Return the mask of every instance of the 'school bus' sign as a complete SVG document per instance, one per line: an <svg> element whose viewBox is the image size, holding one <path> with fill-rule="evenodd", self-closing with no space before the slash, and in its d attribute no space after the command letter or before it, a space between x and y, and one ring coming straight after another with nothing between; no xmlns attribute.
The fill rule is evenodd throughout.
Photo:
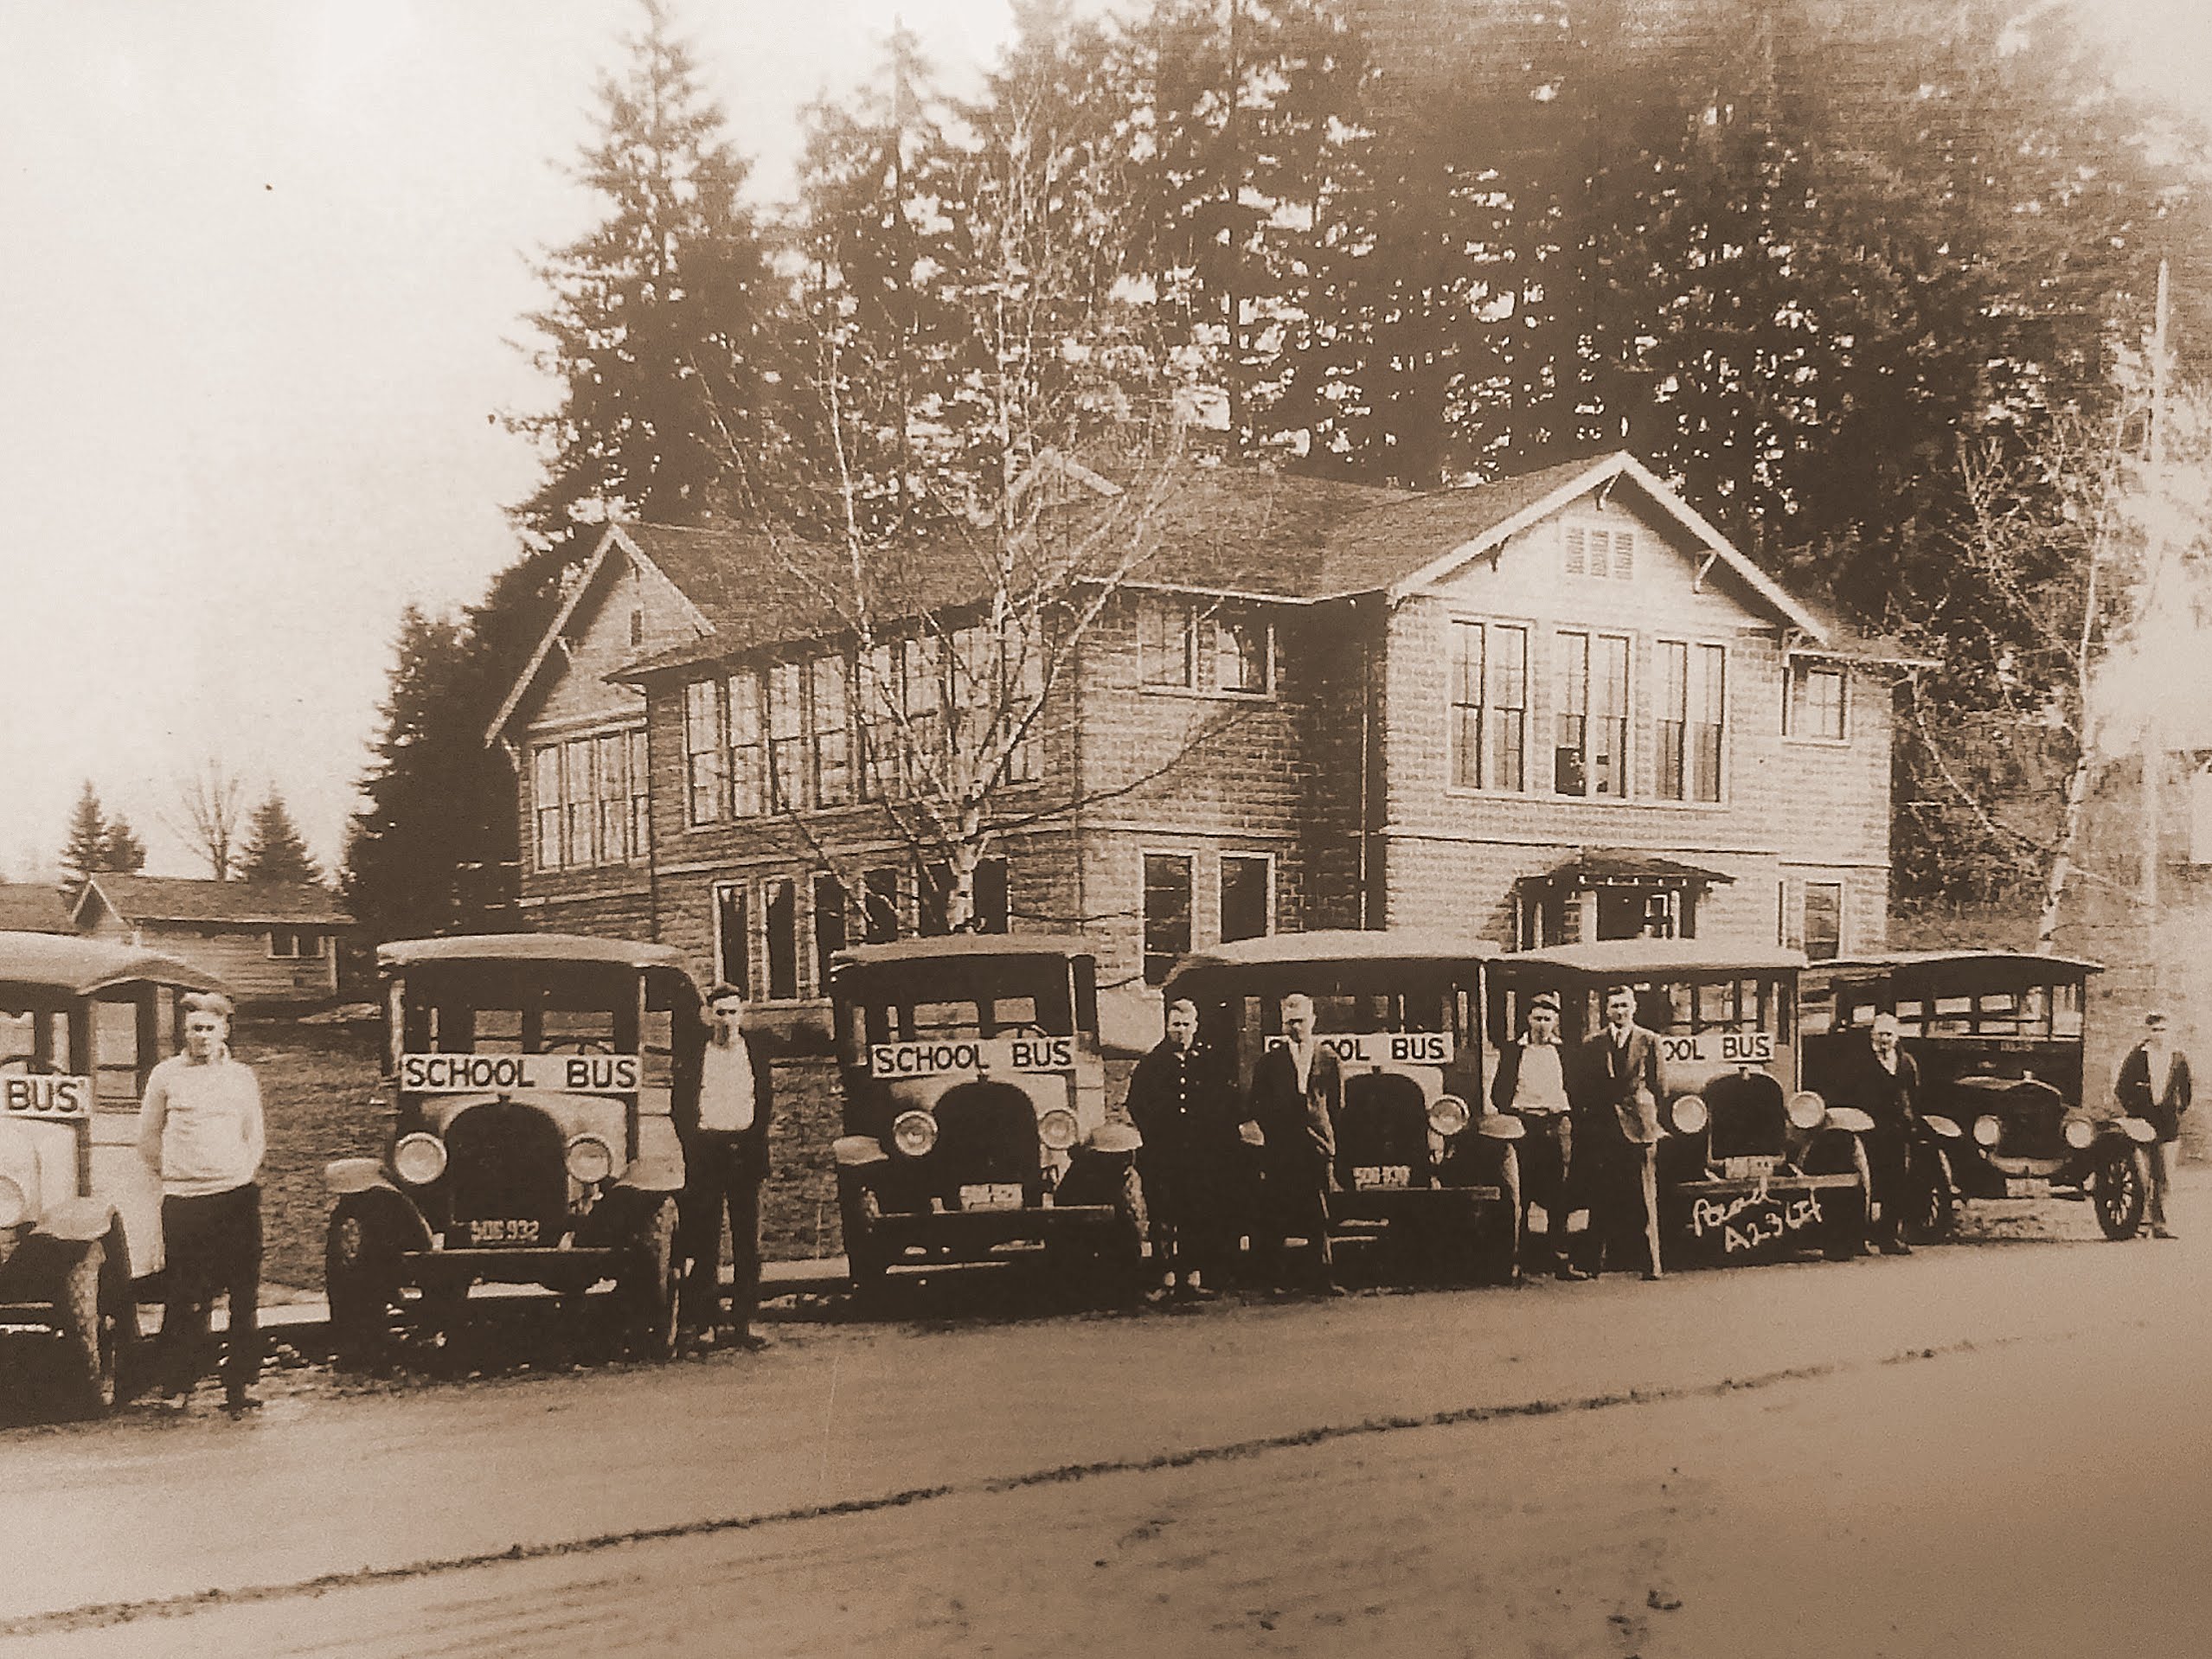
<svg viewBox="0 0 2212 1659"><path fill-rule="evenodd" d="M1709 1030L1693 1034L1662 1034L1658 1040L1662 1060L1669 1064L1687 1064L1761 1066L1772 1064L1776 1057L1775 1034L1767 1031Z"/></svg>
<svg viewBox="0 0 2212 1659"><path fill-rule="evenodd" d="M1452 1064L1455 1051L1453 1033L1448 1031L1427 1032L1317 1033L1315 1041L1333 1052L1341 1064L1445 1066ZM1279 1035L1269 1038L1266 1046L1271 1048L1286 1047L1288 1040Z"/></svg>
<svg viewBox="0 0 2212 1659"><path fill-rule="evenodd" d="M410 1054L400 1056L397 1081L401 1091L416 1093L467 1093L523 1090L589 1094L632 1093L639 1088L639 1057L624 1054Z"/></svg>
<svg viewBox="0 0 2212 1659"><path fill-rule="evenodd" d="M991 1039L953 1038L871 1044L869 1049L869 1073L879 1079L912 1079L966 1072L999 1072L1021 1074L1061 1073L1074 1069L1074 1038L1063 1035L1037 1034Z"/></svg>

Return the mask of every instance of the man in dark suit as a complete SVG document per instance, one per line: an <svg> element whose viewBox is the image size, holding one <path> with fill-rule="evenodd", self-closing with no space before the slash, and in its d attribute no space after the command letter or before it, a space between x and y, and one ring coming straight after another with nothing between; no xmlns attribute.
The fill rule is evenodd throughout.
<svg viewBox="0 0 2212 1659"><path fill-rule="evenodd" d="M685 1182L680 1201L680 1249L687 1259L681 1298L681 1319L693 1347L710 1347L721 1334L736 1347L758 1347L760 1340L750 1329L757 1310L760 1271L760 1188L769 1172L768 1131L773 1111L773 1077L765 1044L741 1029L746 1006L741 989L719 983L707 996L704 1026L680 1035L670 1113L685 1156ZM721 1309L719 1280L721 1232L725 1211L729 1222L734 1272L733 1296L726 1318Z"/></svg>
<svg viewBox="0 0 2212 1659"><path fill-rule="evenodd" d="M1262 1137L1263 1201L1278 1263L1292 1235L1306 1237L1314 1243L1320 1287L1331 1294L1337 1291L1329 1234L1329 1201L1336 1146L1334 1118L1343 1100L1341 1066L1334 1053L1318 1041L1311 1000L1302 994L1292 994L1280 1004L1285 1041L1263 1052L1253 1072L1247 1118Z"/></svg>
<svg viewBox="0 0 2212 1659"><path fill-rule="evenodd" d="M2174 1239L2167 1214L2174 1145L2177 1142L2180 1118L2191 1104L2193 1089L2188 1057L2170 1041L2164 1013L2154 1010L2145 1015L2146 1034L2122 1061L2114 1088L2124 1113L2148 1121L2158 1133L2151 1152L2152 1181L2148 1217L2152 1238Z"/></svg>
<svg viewBox="0 0 2212 1659"><path fill-rule="evenodd" d="M1837 1103L1863 1109L1874 1121L1874 1130L1862 1139L1869 1198L1869 1238L1885 1254L1911 1254L1905 1232L1911 1141L1917 1120L1916 1102L1920 1080L1915 1061L1901 1047L1899 1022L1893 1014L1877 1015L1869 1030L1867 1049L1851 1076L1849 1095Z"/></svg>
<svg viewBox="0 0 2212 1659"><path fill-rule="evenodd" d="M1605 1024L1580 1044L1574 1126L1574 1145L1591 1149L1584 1191L1591 1223L1585 1235L1585 1271L1600 1271L1610 1246L1623 1256L1633 1252L1640 1231L1648 1280L1663 1277L1657 1214L1656 1149L1660 1131L1657 1109L1665 1093L1657 1034L1635 1023L1635 993L1628 985L1609 988L1604 1001Z"/></svg>
<svg viewBox="0 0 2212 1659"><path fill-rule="evenodd" d="M1136 1062L1124 1109L1144 1140L1137 1159L1151 1229L1156 1263L1164 1273L1164 1289L1191 1297L1204 1296L1203 1274L1221 1267L1228 1207L1228 1176L1237 1139L1234 1080L1215 1047L1199 1040L1197 1008L1189 999L1179 998L1166 1009L1164 1041Z"/></svg>

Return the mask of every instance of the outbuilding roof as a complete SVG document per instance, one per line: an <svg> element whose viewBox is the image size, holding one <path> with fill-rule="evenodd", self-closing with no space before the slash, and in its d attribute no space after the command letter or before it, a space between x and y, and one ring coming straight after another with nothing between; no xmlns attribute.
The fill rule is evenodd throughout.
<svg viewBox="0 0 2212 1659"><path fill-rule="evenodd" d="M202 970L155 951L110 941L27 932L0 932L0 983L32 987L82 996L119 983L141 980L197 990L222 990L222 982Z"/></svg>
<svg viewBox="0 0 2212 1659"><path fill-rule="evenodd" d="M74 933L68 906L59 887L40 883L0 882L0 931L67 934Z"/></svg>
<svg viewBox="0 0 2212 1659"><path fill-rule="evenodd" d="M1500 958L1500 968L1516 971L1544 968L1562 969L1574 974L1627 978L1708 972L1757 971L1805 968L1808 960L1803 951L1791 948L1685 939L1636 938L1577 942L1510 953Z"/></svg>
<svg viewBox="0 0 2212 1659"><path fill-rule="evenodd" d="M667 945L552 932L463 935L389 941L378 947L378 964L382 969L402 968L427 964L539 962L542 963L576 962L643 969L664 967L684 969L688 962L683 952Z"/></svg>
<svg viewBox="0 0 2212 1659"><path fill-rule="evenodd" d="M72 913L80 919L94 893L121 920L132 925L151 922L254 925L260 924L349 926L353 919L329 889L310 884L270 883L162 877L101 871L91 876Z"/></svg>

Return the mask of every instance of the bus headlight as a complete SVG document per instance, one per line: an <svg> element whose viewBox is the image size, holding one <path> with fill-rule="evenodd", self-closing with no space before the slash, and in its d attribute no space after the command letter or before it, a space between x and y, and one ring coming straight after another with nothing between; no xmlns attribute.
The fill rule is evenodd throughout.
<svg viewBox="0 0 2212 1659"><path fill-rule="evenodd" d="M567 1147L566 1167L570 1178L582 1184L589 1185L607 1180L613 1174L614 1160L612 1148L597 1136L581 1135L569 1141Z"/></svg>
<svg viewBox="0 0 2212 1659"><path fill-rule="evenodd" d="M1055 1107L1044 1111L1037 1119L1037 1131L1042 1144L1050 1150L1063 1151L1074 1147L1080 1136L1080 1127L1075 1114L1063 1107Z"/></svg>
<svg viewBox="0 0 2212 1659"><path fill-rule="evenodd" d="M1432 1130L1446 1137L1454 1136L1465 1130L1471 1119L1470 1107L1464 1099L1454 1094L1446 1093L1439 1095L1428 1109L1427 1120Z"/></svg>
<svg viewBox="0 0 2212 1659"><path fill-rule="evenodd" d="M938 1124L933 1114L921 1109L900 1113L892 1124L892 1138L894 1148L904 1156L916 1158L925 1156L933 1149L938 1138Z"/></svg>
<svg viewBox="0 0 2212 1659"><path fill-rule="evenodd" d="M0 1228L12 1227L22 1222L28 1217L29 1210L29 1200L22 1188L13 1180L0 1175Z"/></svg>
<svg viewBox="0 0 2212 1659"><path fill-rule="evenodd" d="M1818 1093L1809 1091L1799 1091L1790 1097L1786 1108L1788 1120L1794 1128L1802 1131L1811 1131L1820 1127L1826 1117L1825 1103Z"/></svg>
<svg viewBox="0 0 2212 1659"><path fill-rule="evenodd" d="M2068 1146L2075 1150L2086 1150L2092 1145L2096 1137L2096 1127L2093 1121L2086 1118L2074 1117L2067 1118L2062 1126L2063 1138Z"/></svg>
<svg viewBox="0 0 2212 1659"><path fill-rule="evenodd" d="M2002 1124L1998 1118L1990 1114L1977 1118L1972 1127L1972 1137L1981 1146L1987 1149L1994 1149L2001 1140Z"/></svg>
<svg viewBox="0 0 2212 1659"><path fill-rule="evenodd" d="M1672 1126L1676 1133L1687 1136L1700 1133L1707 1128L1710 1120L1709 1109L1702 1099L1695 1093L1681 1097L1673 1102L1670 1110Z"/></svg>
<svg viewBox="0 0 2212 1659"><path fill-rule="evenodd" d="M418 1132L401 1137L395 1144L392 1158L394 1169L402 1182L414 1186L426 1186L437 1181L446 1170L448 1157L443 1142L435 1136Z"/></svg>

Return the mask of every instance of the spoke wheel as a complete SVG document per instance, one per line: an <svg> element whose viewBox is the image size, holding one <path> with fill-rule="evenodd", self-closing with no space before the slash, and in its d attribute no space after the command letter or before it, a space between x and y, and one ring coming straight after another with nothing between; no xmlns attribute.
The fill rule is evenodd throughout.
<svg viewBox="0 0 2212 1659"><path fill-rule="evenodd" d="M850 1290L856 1301L874 1301L882 1294L888 1263L880 1236L881 1208L879 1198L873 1189L856 1181L845 1182L840 1192L840 1214Z"/></svg>
<svg viewBox="0 0 2212 1659"><path fill-rule="evenodd" d="M396 1293L396 1269L365 1206L343 1206L332 1214L326 1234L325 1284L335 1358L343 1369L367 1369L384 1360L389 1337L389 1310Z"/></svg>
<svg viewBox="0 0 2212 1659"><path fill-rule="evenodd" d="M627 1265L619 1282L619 1302L628 1318L632 1348L638 1357L657 1362L671 1359L676 1350L682 1259L676 1249L677 1207L674 1198L664 1198L651 1209L633 1238Z"/></svg>
<svg viewBox="0 0 2212 1659"><path fill-rule="evenodd" d="M1905 1221L1907 1236L1914 1243L1938 1243L1950 1237L1958 1227L1959 1201L1947 1156L1940 1149L1930 1148L1913 1174Z"/></svg>
<svg viewBox="0 0 2212 1659"><path fill-rule="evenodd" d="M2092 1199L2100 1226L2107 1239L2122 1240L2134 1237L2140 1228L2146 1210L2151 1177L2146 1150L2132 1143L2107 1156L2097 1170Z"/></svg>

